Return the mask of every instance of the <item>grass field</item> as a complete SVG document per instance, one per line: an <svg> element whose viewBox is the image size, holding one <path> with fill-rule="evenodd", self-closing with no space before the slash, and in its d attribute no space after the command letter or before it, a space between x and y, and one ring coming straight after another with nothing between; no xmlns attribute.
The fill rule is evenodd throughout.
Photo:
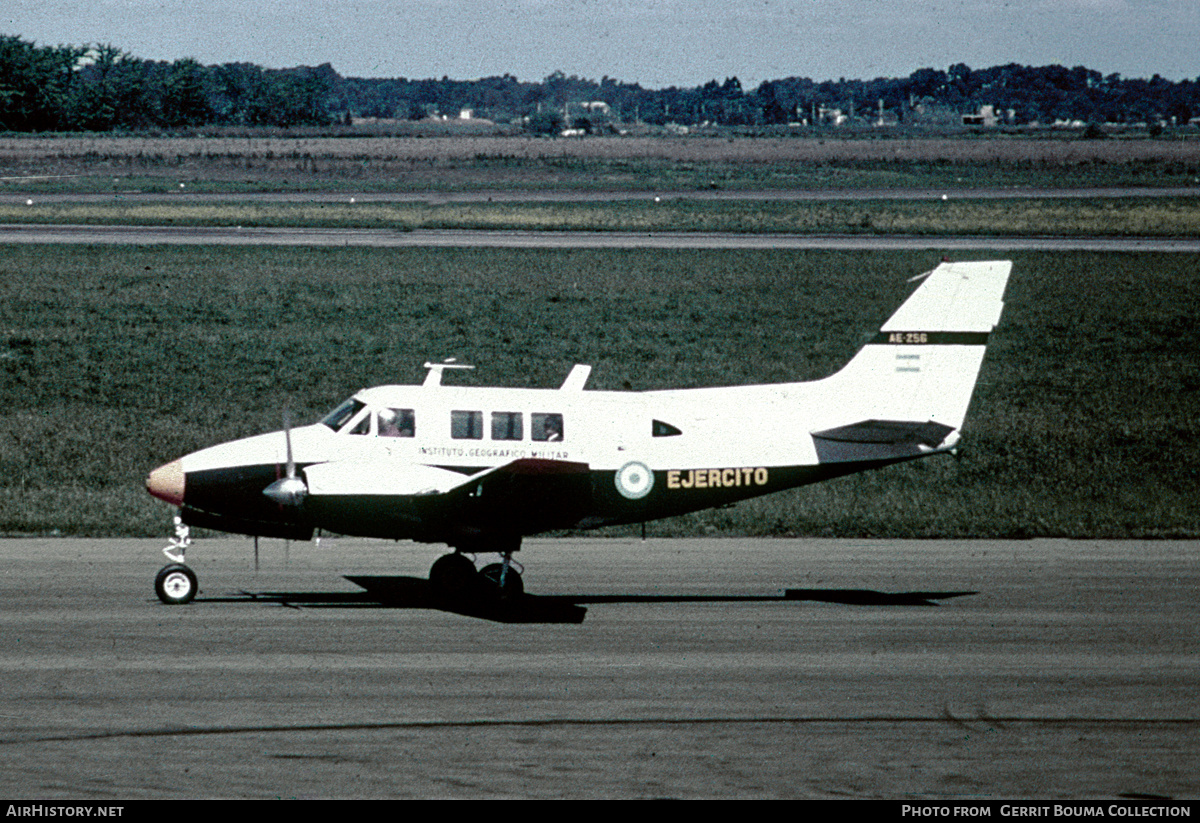
<svg viewBox="0 0 1200 823"><path fill-rule="evenodd" d="M182 182L192 191L219 192L316 190L439 191L466 189L694 190L699 189L857 188L1033 186L1176 186L1200 184L1200 140L1183 138L1083 140L1051 135L1042 139L1002 135L968 138L895 138L884 132L870 138L827 136L748 138L731 136L542 138L502 136L392 137L365 136L127 137L106 135L0 136L0 190L39 192L176 191Z"/></svg>
<svg viewBox="0 0 1200 823"><path fill-rule="evenodd" d="M941 255L923 252L369 249L5 246L0 257L0 532L11 534L166 535L172 511L143 492L148 469L204 445L279 427L282 408L310 420L365 384L420 381L424 360L453 356L478 365L468 379L482 385L557 386L574 361L594 364L592 388L639 389L817 378L842 365L914 287L905 279L932 267ZM1200 301L1200 257L1182 254L1017 253L1003 322L993 339L964 433L964 453L831 482L650 526L650 534L782 534L915 537L962 536L1195 537L1200 531L1200 331L1193 316Z"/></svg>
<svg viewBox="0 0 1200 823"><path fill-rule="evenodd" d="M0 204L0 223L273 227L589 231L654 231L842 234L1108 236L1148 236L1171 237L1200 235L1200 210L1194 197L979 200L975 199L832 202L670 199L661 203L643 199L603 203L579 202L482 202L439 204L384 202L342 203L249 202L141 202Z"/></svg>

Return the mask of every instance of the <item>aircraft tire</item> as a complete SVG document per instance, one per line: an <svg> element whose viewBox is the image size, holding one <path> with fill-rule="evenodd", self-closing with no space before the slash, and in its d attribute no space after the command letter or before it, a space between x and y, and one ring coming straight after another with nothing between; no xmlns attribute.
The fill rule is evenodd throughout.
<svg viewBox="0 0 1200 823"><path fill-rule="evenodd" d="M498 594L502 598L513 598L518 597L524 593L523 581L521 575L511 566L504 578L504 586L501 587L500 582L503 566L499 562L485 566L479 573L480 578L486 581L490 590Z"/></svg>
<svg viewBox="0 0 1200 823"><path fill-rule="evenodd" d="M462 554L453 553L444 555L436 560L431 568L429 575L430 584L437 593L444 596L458 596L469 594L478 582L478 575L473 562Z"/></svg>
<svg viewBox="0 0 1200 823"><path fill-rule="evenodd" d="M186 604L192 601L198 590L198 582L195 574L186 564L168 564L158 572L155 581L155 591L160 600L166 605L179 605Z"/></svg>

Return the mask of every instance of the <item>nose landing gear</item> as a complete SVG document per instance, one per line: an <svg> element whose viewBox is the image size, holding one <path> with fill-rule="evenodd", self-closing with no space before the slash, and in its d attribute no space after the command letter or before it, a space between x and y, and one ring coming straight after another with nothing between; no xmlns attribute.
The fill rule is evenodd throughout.
<svg viewBox="0 0 1200 823"><path fill-rule="evenodd" d="M175 536L170 539L170 545L162 550L165 556L173 562L160 570L155 578L155 591L162 603L170 605L181 605L191 602L198 591L198 582L195 573L184 563L185 553L191 542L188 526L182 523L181 517L174 517L175 528Z"/></svg>
<svg viewBox="0 0 1200 823"><path fill-rule="evenodd" d="M198 589L198 584L196 576L190 568L183 564L170 564L161 569L155 578L155 590L158 597L164 604L173 605L181 605L190 602L194 597Z"/></svg>

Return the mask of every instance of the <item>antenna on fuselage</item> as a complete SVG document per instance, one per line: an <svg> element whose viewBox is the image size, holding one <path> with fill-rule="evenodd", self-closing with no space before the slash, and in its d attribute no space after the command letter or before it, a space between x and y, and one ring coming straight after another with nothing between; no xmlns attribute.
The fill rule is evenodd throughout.
<svg viewBox="0 0 1200 823"><path fill-rule="evenodd" d="M424 367L429 370L423 383L423 387L438 386L442 384L442 380L443 374L446 369L473 369L474 365L462 364L457 363L457 358L448 358L440 363L425 362Z"/></svg>

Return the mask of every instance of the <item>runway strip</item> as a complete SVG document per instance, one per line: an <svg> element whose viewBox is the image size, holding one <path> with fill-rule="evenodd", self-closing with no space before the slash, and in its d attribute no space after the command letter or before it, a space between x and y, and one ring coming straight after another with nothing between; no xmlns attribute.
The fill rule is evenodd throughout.
<svg viewBox="0 0 1200 823"><path fill-rule="evenodd" d="M761 234L715 233L431 230L345 229L142 226L49 225L0 224L0 243L43 244L234 245L401 248L406 247L576 248L723 249L863 249L894 250L928 249L947 250L988 249L1010 251L1030 250L1047 251L1200 252L1200 238L1144 238L948 236L908 236Z"/></svg>
<svg viewBox="0 0 1200 823"><path fill-rule="evenodd" d="M1195 797L1200 793L1200 704L1200 561L1200 542L637 539L528 540L521 552L527 592L584 604L584 622L506 623L463 616L416 600L378 602L341 575L369 576L419 588L437 547L330 538L320 544L262 541L262 572L254 573L249 539L201 539L188 552L202 592L189 607L163 607L151 593L165 540L0 540L0 793L11 798L368 797L809 797L1103 799L1125 795ZM787 588L803 592L806 599L784 600ZM927 595L957 594L918 606Z"/></svg>

